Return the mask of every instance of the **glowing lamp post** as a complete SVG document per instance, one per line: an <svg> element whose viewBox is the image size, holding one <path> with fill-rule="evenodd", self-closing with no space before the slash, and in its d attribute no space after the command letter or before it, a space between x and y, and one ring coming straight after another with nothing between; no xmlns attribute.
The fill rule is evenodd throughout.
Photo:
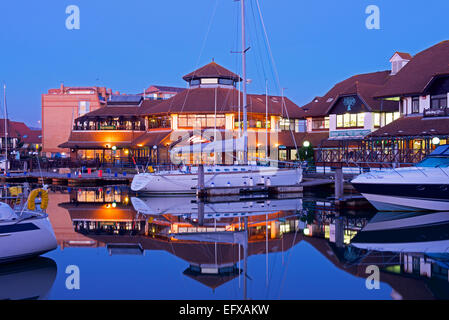
<svg viewBox="0 0 449 320"><path fill-rule="evenodd" d="M435 145L439 145L440 143L440 138L436 137L435 136L432 140L432 144Z"/></svg>

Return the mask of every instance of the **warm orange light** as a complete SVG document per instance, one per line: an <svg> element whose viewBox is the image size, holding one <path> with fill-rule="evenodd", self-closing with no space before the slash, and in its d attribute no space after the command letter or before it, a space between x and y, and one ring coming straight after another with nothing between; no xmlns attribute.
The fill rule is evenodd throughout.
<svg viewBox="0 0 449 320"><path fill-rule="evenodd" d="M138 147L142 147L144 145L142 144L137 144Z"/></svg>

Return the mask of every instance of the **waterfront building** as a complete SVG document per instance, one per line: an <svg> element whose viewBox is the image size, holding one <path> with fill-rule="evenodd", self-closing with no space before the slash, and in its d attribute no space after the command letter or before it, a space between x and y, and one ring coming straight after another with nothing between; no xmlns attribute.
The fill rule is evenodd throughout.
<svg viewBox="0 0 449 320"><path fill-rule="evenodd" d="M69 137L74 119L104 106L108 97L112 94L112 90L104 87L67 87L61 84L60 88L48 90L48 93L42 95L42 146L44 154L48 157L52 157L58 155L64 157L70 150L67 148L62 148L58 146L65 142Z"/></svg>
<svg viewBox="0 0 449 320"><path fill-rule="evenodd" d="M12 121L8 119L6 123L7 123L7 144L9 153L14 151L25 152L36 152L40 151L42 143L42 139L41 130L33 129L29 128L25 123L16 121ZM0 149L3 154L5 150L5 119L0 119Z"/></svg>
<svg viewBox="0 0 449 320"><path fill-rule="evenodd" d="M83 115L76 118L69 139L58 147L63 148L70 148L72 159L94 160L98 158L102 162L129 161L133 158L154 164L169 162L169 149L187 142L179 138L188 135L188 144L198 141L213 141L217 135L231 134L233 138L238 137L243 126L241 105L242 94L235 86L242 78L214 62L212 62L182 77L190 86L167 100L144 100L140 98L127 99L119 104L116 100L112 105L109 100L106 107ZM248 99L248 130L250 134L250 158L256 159L265 158L265 142L275 146L280 160L297 160L297 151L306 137L304 120L300 119L300 108L286 97L249 94ZM182 158L183 163L211 163L217 160L213 154L202 154ZM276 140L270 140L273 132ZM209 137L204 133L209 131ZM195 129L201 127L200 131Z"/></svg>
<svg viewBox="0 0 449 320"><path fill-rule="evenodd" d="M449 143L449 111L448 107L449 91L449 41L443 41L411 57L409 54L408 62L401 68L397 72L376 95L378 99L396 99L400 101L400 110L403 117L368 136L368 142L372 150L378 149L391 154L400 162L417 162L432 151L437 145Z"/></svg>
<svg viewBox="0 0 449 320"><path fill-rule="evenodd" d="M337 165L342 163L372 166L376 163L405 164L415 163L431 152L439 144L446 143L449 135L447 104L449 88L449 41L444 41L413 56L407 53L397 52L390 58L391 70L379 72L357 75L338 83L325 96L314 98L312 102L302 107L307 124L307 132L329 132L329 137L316 146L317 165Z"/></svg>

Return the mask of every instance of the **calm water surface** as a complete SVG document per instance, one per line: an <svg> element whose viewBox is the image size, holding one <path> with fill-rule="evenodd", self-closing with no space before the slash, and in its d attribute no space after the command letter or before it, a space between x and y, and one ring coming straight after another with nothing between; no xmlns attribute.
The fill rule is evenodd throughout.
<svg viewBox="0 0 449 320"><path fill-rule="evenodd" d="M54 189L50 194L48 213L58 242L58 249L48 253L37 259L0 267L0 281L12 281L17 284L14 298L80 299L418 299L448 298L449 240L449 214L402 214L356 211L337 214L326 201L316 199L318 195L287 199L252 199L241 201L237 198L228 198L216 203L198 204L190 197L136 198L123 186L91 189ZM67 290L68 266L78 266L80 273L80 290ZM380 269L379 289L367 289L367 267L375 265ZM0 292L1 296L8 298L8 292Z"/></svg>

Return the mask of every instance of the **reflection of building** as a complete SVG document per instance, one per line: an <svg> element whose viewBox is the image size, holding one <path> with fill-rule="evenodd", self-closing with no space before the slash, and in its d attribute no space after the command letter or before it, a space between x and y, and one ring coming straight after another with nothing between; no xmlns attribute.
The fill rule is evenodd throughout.
<svg viewBox="0 0 449 320"><path fill-rule="evenodd" d="M447 298L449 290L449 255L434 253L419 253L419 251L440 251L444 247L443 251L447 250L447 224L441 226L441 221L447 221L444 215L438 214L396 215L392 213L382 213L377 215L368 222L368 219L352 218L346 217L328 218L317 215L303 231L306 236L304 240L312 245L337 267L361 278L367 278L366 267L370 265L376 265L381 269L380 281L388 284L393 288L392 297L396 299L420 299ZM425 224L427 220L427 228L416 223ZM432 241L438 238L438 242Z"/></svg>
<svg viewBox="0 0 449 320"><path fill-rule="evenodd" d="M200 226L197 218L192 219L191 214L174 216L168 213L154 216L146 216L136 213L131 206L127 206L122 203L117 203L115 207L109 206L109 203L82 203L73 202L61 204L69 213L76 231L88 237L97 243L105 244L109 249L120 245L120 251L124 253L127 247L129 254L139 252L136 248L144 250L164 250L186 261L190 265L183 274L213 289L237 277L241 272L240 262L243 258L243 251L239 244L208 241L178 240L172 237L174 233L188 235L192 235L199 232L207 232L211 234L222 231L230 234L243 228L243 219L236 217L205 218L204 223ZM268 247L268 252L277 252L287 250L298 243L302 237L294 237L298 226L297 216L287 212L276 212L276 213L248 216L249 232L248 255L265 254Z"/></svg>
<svg viewBox="0 0 449 320"><path fill-rule="evenodd" d="M63 250L66 247L76 247L80 246L87 247L93 247L102 246L102 245L91 239L82 235L82 234L75 232L68 210L58 205L61 203L65 203L70 201L70 195L66 193L50 192L49 195L49 204L47 210L59 247Z"/></svg>

